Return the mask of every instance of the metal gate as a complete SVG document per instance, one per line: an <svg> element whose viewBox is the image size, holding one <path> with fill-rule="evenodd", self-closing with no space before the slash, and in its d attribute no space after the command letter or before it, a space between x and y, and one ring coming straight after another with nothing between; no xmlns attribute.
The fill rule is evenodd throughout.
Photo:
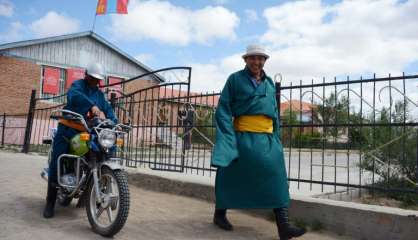
<svg viewBox="0 0 418 240"><path fill-rule="evenodd" d="M190 111L190 88L191 68L187 67L173 67L154 71L124 82L125 89L136 80L157 77L164 81L162 84L150 86L130 93L126 95L119 93L121 96L111 99L112 104L118 117L119 121L131 124L133 128L129 135L126 136L124 147L120 154L127 159L126 165L130 167L147 166L154 170L184 172L186 150L190 148L190 128L193 124L192 121L193 111Z"/></svg>
<svg viewBox="0 0 418 240"><path fill-rule="evenodd" d="M190 147L190 128L192 124L193 111L190 111L189 97L190 89L191 67L172 67L150 72L121 82L100 86L111 102L120 122L132 124L133 130L124 138L124 147L120 149L119 154L126 159L126 165L130 167L145 166L155 170L183 172L186 152ZM47 153L50 147L42 141L50 135L50 130L57 127L57 123L49 118L52 112L65 106L67 94L44 98L36 98L36 90L33 90L29 108L22 152L38 152ZM156 81L163 82L156 85ZM149 87L142 87L148 83ZM123 92L130 92L126 96ZM125 89L122 92L116 89ZM114 88L115 84L120 86Z"/></svg>

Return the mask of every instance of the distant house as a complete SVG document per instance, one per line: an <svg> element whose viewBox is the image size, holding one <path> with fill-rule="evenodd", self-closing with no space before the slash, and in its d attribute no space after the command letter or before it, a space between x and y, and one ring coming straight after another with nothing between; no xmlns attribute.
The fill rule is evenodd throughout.
<svg viewBox="0 0 418 240"><path fill-rule="evenodd" d="M315 105L314 105L310 103L297 100L290 100L292 101L287 101L280 104L280 116L283 117L286 113L287 111L291 111L294 113L297 120L303 123L311 123L312 119L312 112L314 111Z"/></svg>
<svg viewBox="0 0 418 240"><path fill-rule="evenodd" d="M293 112L293 116L297 123L303 126L300 127L302 133L308 133L315 132L322 133L325 129L322 127L314 127L308 126L314 124L322 125L322 117L319 111L315 111L317 106L308 102L296 100L280 103L280 115L282 120L282 124L286 126L288 124L285 120L289 118L286 116L290 111ZM346 143L348 140L348 127L338 128L338 136L335 141L339 143ZM328 130L326 138L328 142L334 142L334 137L330 135L331 131L328 127ZM312 118L312 114L317 114L317 117Z"/></svg>
<svg viewBox="0 0 418 240"><path fill-rule="evenodd" d="M316 132L320 132L323 130L320 128L308 126L312 124L315 124L315 120L312 118L312 114L315 113L315 105L310 103L297 100L290 100L292 101L287 101L280 104L280 116L282 123L280 124L284 125L291 124L285 121L290 117L286 116L291 112L294 119L297 123L303 125L308 125L300 127L302 133L309 133L313 131Z"/></svg>
<svg viewBox="0 0 418 240"><path fill-rule="evenodd" d="M187 101L189 109L195 113L203 115L209 110L210 111L216 108L219 100L219 95L216 94L210 95L194 92L190 92L187 98L187 91L176 90L169 87L163 87L159 89L159 94L158 98L160 99L159 115L160 114L159 120L159 124L166 124L170 122L177 123L182 118L177 115L180 114L184 114L182 112L186 106ZM169 119L168 115L173 119Z"/></svg>

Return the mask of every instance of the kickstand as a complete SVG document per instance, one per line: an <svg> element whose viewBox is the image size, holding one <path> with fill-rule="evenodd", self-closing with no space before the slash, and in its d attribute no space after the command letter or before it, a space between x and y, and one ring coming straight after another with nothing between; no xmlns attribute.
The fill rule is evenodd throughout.
<svg viewBox="0 0 418 240"><path fill-rule="evenodd" d="M83 191L83 192L79 198L78 202L76 206L76 208L84 208L86 206L87 196L86 192L88 191Z"/></svg>

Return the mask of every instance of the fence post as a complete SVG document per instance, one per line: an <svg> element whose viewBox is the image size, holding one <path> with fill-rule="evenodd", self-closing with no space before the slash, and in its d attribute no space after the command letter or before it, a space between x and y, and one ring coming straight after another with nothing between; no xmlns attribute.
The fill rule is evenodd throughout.
<svg viewBox="0 0 418 240"><path fill-rule="evenodd" d="M184 122L184 131L187 132L187 133L184 138L184 144L185 144L183 148L185 150L190 150L192 147L192 139L191 141L192 134L191 130L192 131L194 124L194 117L195 113L193 109L194 108L189 108L187 104L186 109L186 116ZM186 152L182 153L185 154L185 153Z"/></svg>
<svg viewBox="0 0 418 240"><path fill-rule="evenodd" d="M28 153L30 144L31 131L32 127L34 111L35 107L36 99L36 90L32 90L29 106L28 114L27 118L27 122L25 132L24 141L22 151L22 153Z"/></svg>
<svg viewBox="0 0 418 240"><path fill-rule="evenodd" d="M2 145L4 148L4 140L5 134L6 118L6 113L4 113L3 116L2 131Z"/></svg>
<svg viewBox="0 0 418 240"><path fill-rule="evenodd" d="M281 88L281 81L277 81L275 82L276 94L276 100L278 111L278 118L281 123L280 114L280 110L281 112L280 106L281 100L280 96L281 92L280 94Z"/></svg>
<svg viewBox="0 0 418 240"><path fill-rule="evenodd" d="M415 186L418 191L418 128L416 131L416 142L417 140L416 145L416 186Z"/></svg>
<svg viewBox="0 0 418 240"><path fill-rule="evenodd" d="M111 91L110 97L111 96L110 98L110 102L113 109L115 112L116 102L116 93L112 92Z"/></svg>

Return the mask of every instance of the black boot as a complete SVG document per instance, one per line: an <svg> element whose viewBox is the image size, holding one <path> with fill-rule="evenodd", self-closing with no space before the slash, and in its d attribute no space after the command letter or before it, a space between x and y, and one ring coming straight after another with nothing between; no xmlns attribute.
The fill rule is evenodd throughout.
<svg viewBox="0 0 418 240"><path fill-rule="evenodd" d="M43 214L44 218L52 218L54 215L54 210L57 194L57 189L55 185L56 184L50 183L48 180L48 187L47 191L46 204Z"/></svg>
<svg viewBox="0 0 418 240"><path fill-rule="evenodd" d="M276 222L278 229L280 240L286 240L290 239L294 237L299 237L306 233L306 229L297 227L290 225L288 217L288 209L286 208L276 208L278 209L274 209L275 216L276 218Z"/></svg>
<svg viewBox="0 0 418 240"><path fill-rule="evenodd" d="M214 217L213 221L215 225L224 230L229 231L233 230L233 226L232 225L228 220L226 216L226 209L215 209Z"/></svg>

